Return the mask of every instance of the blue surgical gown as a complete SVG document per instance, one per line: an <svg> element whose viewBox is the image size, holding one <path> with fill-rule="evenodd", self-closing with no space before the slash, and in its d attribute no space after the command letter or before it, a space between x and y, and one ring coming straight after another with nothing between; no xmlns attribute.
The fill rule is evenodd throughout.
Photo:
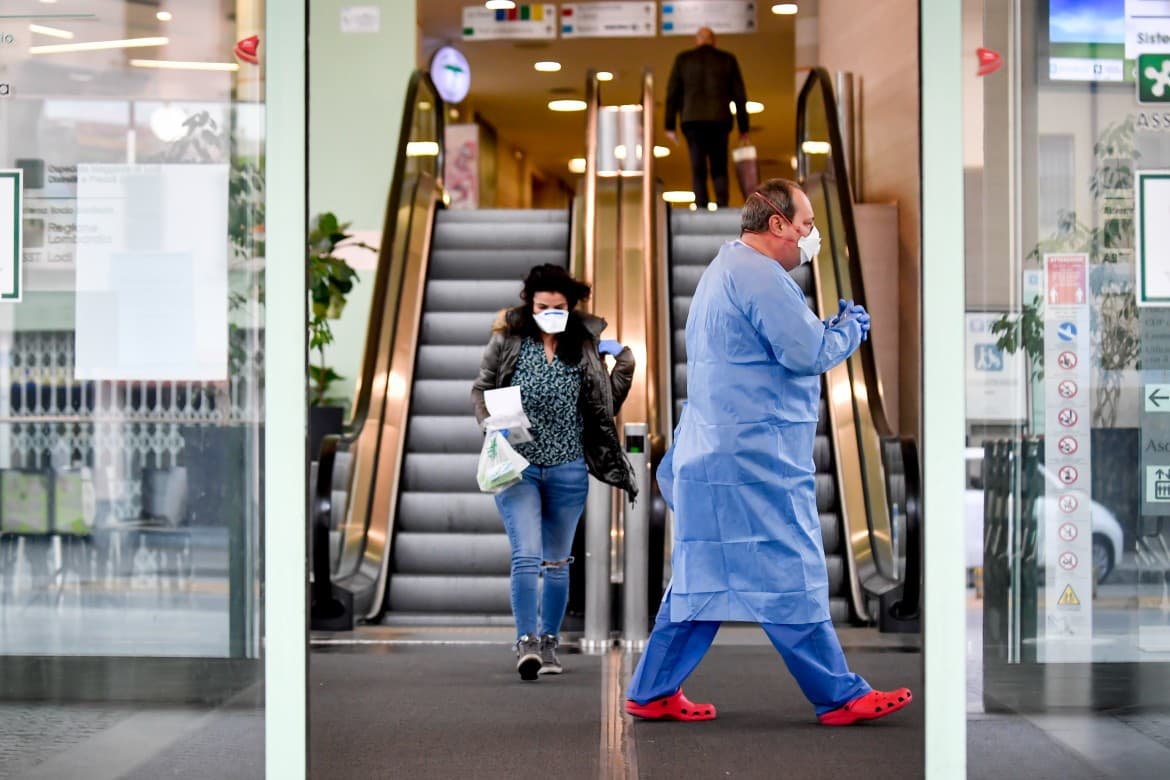
<svg viewBox="0 0 1170 780"><path fill-rule="evenodd" d="M673 578L665 598L669 600L671 621L741 621L795 625L829 620L827 574L815 494L813 451L819 408L821 374L853 354L861 339L860 325L852 319L831 328L811 312L801 289L778 263L736 240L724 244L697 284L686 326L688 400L670 450L659 468L659 485L675 513Z"/></svg>

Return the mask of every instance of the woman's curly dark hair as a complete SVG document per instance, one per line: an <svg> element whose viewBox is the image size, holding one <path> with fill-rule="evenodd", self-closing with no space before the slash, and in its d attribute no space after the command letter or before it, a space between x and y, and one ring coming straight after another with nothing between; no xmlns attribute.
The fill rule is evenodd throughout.
<svg viewBox="0 0 1170 780"><path fill-rule="evenodd" d="M523 289L520 296L524 304L519 309L521 320L519 327L514 329L522 335L538 340L542 338L542 332L533 320L533 302L536 294L542 292L558 293L564 295L568 303L570 313L565 331L557 337L557 354L566 364L575 365L581 361L583 343L593 337L575 311L579 303L589 298L591 289L589 285L574 278L564 267L552 264L544 264L532 267L523 282Z"/></svg>

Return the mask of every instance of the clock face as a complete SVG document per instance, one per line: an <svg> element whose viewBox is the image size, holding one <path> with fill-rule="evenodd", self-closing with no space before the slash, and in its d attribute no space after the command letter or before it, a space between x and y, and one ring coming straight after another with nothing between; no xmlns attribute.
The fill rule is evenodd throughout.
<svg viewBox="0 0 1170 780"><path fill-rule="evenodd" d="M468 62L461 52L451 46L444 46L436 51L431 60L430 74L439 94L447 103L458 104L467 96L470 86L471 71Z"/></svg>

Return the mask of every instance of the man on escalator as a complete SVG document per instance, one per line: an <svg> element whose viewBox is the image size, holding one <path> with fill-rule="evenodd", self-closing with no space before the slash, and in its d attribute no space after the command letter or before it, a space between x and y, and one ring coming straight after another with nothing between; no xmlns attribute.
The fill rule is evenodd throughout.
<svg viewBox="0 0 1170 780"><path fill-rule="evenodd" d="M788 272L816 256L820 244L810 200L795 182L773 178L748 197L742 212L740 240L725 242L697 285L686 326L688 399L671 447L656 473L662 493L676 515L673 575L647 646L630 683L625 711L641 718L692 721L714 719L715 705L692 703L680 687L704 656L722 621L759 622L825 725L847 725L888 715L911 702L910 690L877 691L849 669L829 615L827 572L816 502L813 451L819 410L821 374L848 358L868 335L870 319L863 307L841 300L838 315L823 323L809 310L803 293Z"/></svg>

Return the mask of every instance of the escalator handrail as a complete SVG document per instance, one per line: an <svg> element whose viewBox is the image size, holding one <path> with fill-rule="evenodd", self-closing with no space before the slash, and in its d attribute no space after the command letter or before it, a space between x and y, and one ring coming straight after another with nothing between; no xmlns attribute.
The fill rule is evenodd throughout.
<svg viewBox="0 0 1170 780"><path fill-rule="evenodd" d="M921 598L921 532L923 520L917 444L911 437L900 437L894 433L887 417L872 342L862 342L859 353L870 414L876 432L882 440L891 438L900 439L905 481L905 508L907 543L906 565L901 585L903 589L899 612L917 615ZM808 163L803 144L808 135L807 103L813 90L819 88L826 115L830 146L834 153L830 154L835 192L840 209L847 254L847 272L853 299L863 307L866 303L849 175L844 157L840 152L844 146L831 76L824 67L812 68L797 100L797 149L798 171L802 181L807 180Z"/></svg>
<svg viewBox="0 0 1170 780"><path fill-rule="evenodd" d="M341 433L324 436L318 454L318 472L310 512L314 538L328 538L333 512L333 472L337 454L354 443L364 427L370 412L373 382L379 355L379 336L388 316L393 324L400 303L401 289L390 291L394 267L405 262L406 258L395 255L399 212L407 184L407 149L411 139L420 91L425 89L429 98L438 148L435 163L436 172L441 175L445 151L443 142L445 106L428 74L420 69L410 75L405 95L392 176L385 209L374 287L372 294L361 369L355 391L351 414ZM332 572L329 547L327 543L322 550L314 546L314 600L324 604L329 600L332 576L321 577L321 573ZM365 534L369 527L369 506L363 509L360 561L366 546ZM412 202L417 182L410 187ZM342 578L350 572L337 572Z"/></svg>
<svg viewBox="0 0 1170 780"><path fill-rule="evenodd" d="M833 151L844 149L831 77L825 67L812 68L798 98L797 119L797 150L798 168L802 181L807 178L807 156L802 144L807 138L807 100L812 90L819 86L828 121L829 142ZM861 306L866 304L851 191L849 187L849 176L844 158L837 152L830 156L842 216L848 259L848 274L854 301ZM859 353L862 363L871 412L878 434L883 437L895 435L885 411L872 343L867 341L862 343Z"/></svg>

